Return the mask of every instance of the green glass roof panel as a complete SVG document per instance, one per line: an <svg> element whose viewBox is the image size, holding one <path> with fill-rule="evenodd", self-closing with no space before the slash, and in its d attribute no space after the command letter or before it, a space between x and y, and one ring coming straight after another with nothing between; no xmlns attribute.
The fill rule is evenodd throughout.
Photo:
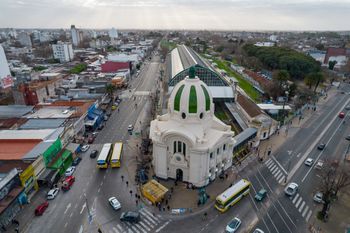
<svg viewBox="0 0 350 233"><path fill-rule="evenodd" d="M180 105L181 97L183 90L185 86L186 85L182 85L177 91L176 96L175 94L174 105L174 110L176 111L180 111Z"/></svg>

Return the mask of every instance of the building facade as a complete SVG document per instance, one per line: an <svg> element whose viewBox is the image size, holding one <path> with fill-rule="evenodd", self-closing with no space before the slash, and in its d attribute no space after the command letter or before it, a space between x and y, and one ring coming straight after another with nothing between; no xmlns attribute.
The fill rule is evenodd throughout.
<svg viewBox="0 0 350 233"><path fill-rule="evenodd" d="M13 81L8 64L7 58L6 58L4 50L2 46L0 44L0 88L7 88L13 86Z"/></svg>
<svg viewBox="0 0 350 233"><path fill-rule="evenodd" d="M195 69L193 66L189 72L189 76L177 84L174 88L169 99L168 109L168 113L158 117L151 122L150 137L153 142L153 166L157 177L165 179L171 178L180 181L187 182L197 187L201 187L208 184L232 165L232 150L234 142L233 138L234 134L231 130L231 127L225 124L215 117L214 110L213 98L206 84L197 77L195 77Z"/></svg>
<svg viewBox="0 0 350 233"><path fill-rule="evenodd" d="M59 43L55 44L52 45L53 53L55 59L59 59L61 63L68 62L73 60L74 56L72 45L73 44L69 43L57 42Z"/></svg>
<svg viewBox="0 0 350 233"><path fill-rule="evenodd" d="M75 28L75 25L71 25L71 32L72 42L75 47L79 46L81 42L81 34L80 34L78 29Z"/></svg>

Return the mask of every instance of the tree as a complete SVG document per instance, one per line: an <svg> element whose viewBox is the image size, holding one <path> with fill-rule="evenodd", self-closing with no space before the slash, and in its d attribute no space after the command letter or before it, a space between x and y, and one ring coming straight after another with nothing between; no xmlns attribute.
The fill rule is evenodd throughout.
<svg viewBox="0 0 350 233"><path fill-rule="evenodd" d="M111 84L107 84L106 87L106 94L107 92L109 96L112 97L113 93L115 89L115 86Z"/></svg>
<svg viewBox="0 0 350 233"><path fill-rule="evenodd" d="M339 162L327 161L322 169L320 174L321 180L320 187L319 187L323 194L323 207L318 216L323 220L325 220L328 218L328 214L332 201L335 201L339 192L350 185L350 172L346 165L339 165Z"/></svg>
<svg viewBox="0 0 350 233"><path fill-rule="evenodd" d="M335 66L337 63L337 61L333 60L335 61L329 61L328 66L329 64L328 68L331 70L333 70Z"/></svg>
<svg viewBox="0 0 350 233"><path fill-rule="evenodd" d="M324 76L322 72L312 72L314 73L309 73L305 78L304 80L305 84L309 86L309 90L314 84L314 92L316 92L317 88L318 87L320 83L324 81Z"/></svg>
<svg viewBox="0 0 350 233"><path fill-rule="evenodd" d="M279 87L282 87L282 84L286 82L290 79L290 76L287 70L276 70L278 71L274 71L272 75L273 80L279 84Z"/></svg>

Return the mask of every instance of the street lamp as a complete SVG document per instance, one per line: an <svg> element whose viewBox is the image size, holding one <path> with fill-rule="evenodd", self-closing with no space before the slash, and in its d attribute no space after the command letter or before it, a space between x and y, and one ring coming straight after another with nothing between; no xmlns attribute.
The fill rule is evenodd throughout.
<svg viewBox="0 0 350 233"><path fill-rule="evenodd" d="M285 115L285 111L284 113L285 109L285 105L288 100L289 92L287 89L285 92L285 96L283 104L282 117L282 125L284 125ZM287 88L288 88L287 84L286 86L283 86Z"/></svg>

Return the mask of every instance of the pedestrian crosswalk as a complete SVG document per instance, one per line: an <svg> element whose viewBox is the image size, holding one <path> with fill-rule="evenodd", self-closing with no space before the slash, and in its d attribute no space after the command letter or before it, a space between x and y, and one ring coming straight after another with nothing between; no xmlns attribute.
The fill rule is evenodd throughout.
<svg viewBox="0 0 350 233"><path fill-rule="evenodd" d="M298 211L298 212L302 214L302 217L306 220L304 221L308 222L312 214L312 210L310 208L303 199L301 195L298 193L292 198L292 202L295 207Z"/></svg>
<svg viewBox="0 0 350 233"><path fill-rule="evenodd" d="M157 232L165 226L170 222L170 220L166 221L159 215L154 214L145 208L143 208L139 211L141 219L140 222L136 223L123 222L121 223L113 224L112 228L107 231L109 233L140 233Z"/></svg>
<svg viewBox="0 0 350 233"><path fill-rule="evenodd" d="M266 166L272 174L277 181L277 182L281 184L285 181L286 175L284 171L275 163L273 159L270 158L264 162Z"/></svg>

